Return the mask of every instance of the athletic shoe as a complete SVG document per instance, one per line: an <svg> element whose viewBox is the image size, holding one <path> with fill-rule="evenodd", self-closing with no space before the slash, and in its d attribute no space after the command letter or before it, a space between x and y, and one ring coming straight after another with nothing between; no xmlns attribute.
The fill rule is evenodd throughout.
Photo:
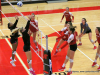
<svg viewBox="0 0 100 75"><path fill-rule="evenodd" d="M12 57L9 58L12 60ZM16 61L15 58L14 61Z"/></svg>
<svg viewBox="0 0 100 75"><path fill-rule="evenodd" d="M10 62L14 68L16 66L14 62L15 61L10 61Z"/></svg>
<svg viewBox="0 0 100 75"><path fill-rule="evenodd" d="M55 56L58 52L58 51L57 49L54 54Z"/></svg>
<svg viewBox="0 0 100 75"><path fill-rule="evenodd" d="M97 63L98 62L93 62L92 67L94 67Z"/></svg>
<svg viewBox="0 0 100 75"><path fill-rule="evenodd" d="M65 69L65 67L61 67L58 71L66 70Z"/></svg>
<svg viewBox="0 0 100 75"><path fill-rule="evenodd" d="M96 69L100 70L100 65L99 68Z"/></svg>
<svg viewBox="0 0 100 75"><path fill-rule="evenodd" d="M83 43L79 43L78 46L81 46L82 44Z"/></svg>
<svg viewBox="0 0 100 75"><path fill-rule="evenodd" d="M36 75L34 70L30 70L30 72L32 75Z"/></svg>
<svg viewBox="0 0 100 75"><path fill-rule="evenodd" d="M71 71L67 73L67 75L71 75L72 73L72 71Z"/></svg>
<svg viewBox="0 0 100 75"><path fill-rule="evenodd" d="M94 46L93 50L94 48L94 50L98 48L95 46Z"/></svg>

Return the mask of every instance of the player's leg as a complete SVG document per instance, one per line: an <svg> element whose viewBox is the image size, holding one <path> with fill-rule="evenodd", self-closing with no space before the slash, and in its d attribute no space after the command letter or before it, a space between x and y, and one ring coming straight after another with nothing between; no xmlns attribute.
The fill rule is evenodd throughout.
<svg viewBox="0 0 100 75"><path fill-rule="evenodd" d="M94 45L94 48L92 49L96 49L97 48L94 41L92 39L92 33L91 32L89 33L88 34L90 42Z"/></svg>
<svg viewBox="0 0 100 75"><path fill-rule="evenodd" d="M61 45L64 41L65 40L61 39L58 44L56 49L58 50Z"/></svg>
<svg viewBox="0 0 100 75"><path fill-rule="evenodd" d="M33 42L35 43L36 47L37 50L38 48L38 46L36 40L36 33L38 32L33 32Z"/></svg>
<svg viewBox="0 0 100 75"><path fill-rule="evenodd" d="M24 51L26 55L27 59L28 67L29 65L29 70L31 74L35 75L35 73L33 72L35 72L32 67L32 54L30 50L30 45L26 46L25 44L24 46Z"/></svg>
<svg viewBox="0 0 100 75"><path fill-rule="evenodd" d="M73 44L75 45L70 45L70 63L69 72L66 74L68 75L72 74L72 71L71 70L73 66L73 61L75 52L77 49L77 44Z"/></svg>
<svg viewBox="0 0 100 75"><path fill-rule="evenodd" d="M67 75L71 75L72 73L71 68L72 70L73 65L73 61L75 52L76 51L70 50L70 62L69 73L68 71Z"/></svg>
<svg viewBox="0 0 100 75"><path fill-rule="evenodd" d="M97 60L100 54L99 51L100 53L100 45L98 45L97 51L94 62L93 61L92 67L93 67L97 64Z"/></svg>
<svg viewBox="0 0 100 75"><path fill-rule="evenodd" d="M66 43L61 47L60 47L59 51L60 51L68 45L68 44L67 40Z"/></svg>
<svg viewBox="0 0 100 75"><path fill-rule="evenodd" d="M32 55L31 51L29 51L25 52L25 53L27 57L27 60L29 68L31 69L32 67L32 57L31 53Z"/></svg>
<svg viewBox="0 0 100 75"><path fill-rule="evenodd" d="M69 21L66 21L64 27L66 27L68 22Z"/></svg>
<svg viewBox="0 0 100 75"><path fill-rule="evenodd" d="M65 69L65 66L69 59L70 53L70 48L68 48L67 54L65 60L63 64L59 70L60 71Z"/></svg>
<svg viewBox="0 0 100 75"><path fill-rule="evenodd" d="M58 44L56 50L54 54L55 56L58 52L58 50L60 46L64 41L65 40L61 39Z"/></svg>
<svg viewBox="0 0 100 75"><path fill-rule="evenodd" d="M70 56L70 48L68 48L68 49L65 61L64 62L65 65L68 61Z"/></svg>
<svg viewBox="0 0 100 75"><path fill-rule="evenodd" d="M14 63L14 62L16 51L18 44L18 39L17 42L12 44L12 61L9 62L13 65L11 66L16 66Z"/></svg>
<svg viewBox="0 0 100 75"><path fill-rule="evenodd" d="M79 41L78 47L79 46L83 45L82 44L81 39L81 32L78 37Z"/></svg>

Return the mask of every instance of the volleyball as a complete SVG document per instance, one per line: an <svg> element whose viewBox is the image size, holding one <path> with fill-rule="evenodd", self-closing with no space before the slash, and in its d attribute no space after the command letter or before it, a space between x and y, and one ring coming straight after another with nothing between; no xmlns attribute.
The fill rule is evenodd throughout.
<svg viewBox="0 0 100 75"><path fill-rule="evenodd" d="M18 7L22 7L23 5L23 4L20 0L17 4Z"/></svg>

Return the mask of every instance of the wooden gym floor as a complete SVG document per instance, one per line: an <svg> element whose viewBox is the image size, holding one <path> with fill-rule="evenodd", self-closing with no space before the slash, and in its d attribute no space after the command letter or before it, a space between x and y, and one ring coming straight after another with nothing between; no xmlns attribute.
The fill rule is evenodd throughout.
<svg viewBox="0 0 100 75"><path fill-rule="evenodd" d="M97 50L93 50L93 46L89 40L87 33L86 35L82 37L82 43L83 45L78 47L78 49L75 54L74 61L74 65L72 69L74 71L97 71L98 66L92 68L91 66L93 62L91 61L94 60L95 55ZM58 3L52 3L48 4L46 3L32 4L28 4L22 5L24 6L20 8L15 5L14 6L21 12L25 12L30 11L28 12L37 11L37 5L38 7L38 11L43 10L48 10L61 9L65 9L67 7L72 8L89 7L96 6L100 6L100 0L81 0L77 1L73 1ZM55 13L53 14L46 14L38 15L38 19L39 25L40 30L46 35L50 34L51 33L56 32L52 29L53 28L57 31L61 30L64 26L65 20L64 18L62 23L60 23L60 21L62 17L63 13ZM80 26L81 20L82 18L86 18L87 20L87 22L92 30L92 36L93 40L96 40L95 29L98 26L100 26L99 23L100 25L100 10L86 10L88 11L84 11L72 12L73 16L74 14L75 19L73 25L77 26L76 32L77 31L79 35L80 31ZM6 18L3 18L3 24L4 25L0 26L0 30L2 31L2 33L0 32L0 36L3 36L3 34L5 35L9 35L10 33L10 32L7 28L7 24L8 22ZM2 6L2 10L5 14L8 13L15 13L16 11L10 6ZM100 75L100 71L98 72L80 72L78 73L76 72L71 75ZM50 37L48 43L49 41L49 48L52 52L52 48L53 48L56 41L56 37ZM21 19L18 25L18 27L25 26L26 21L23 19ZM69 61L66 65L66 70L70 69L69 68ZM13 21L14 23L15 19L10 17L9 19L12 23ZM45 45L45 40L43 40L43 44L45 47L44 43ZM100 65L100 61L98 59L98 65ZM52 26L53 27L51 29L48 25ZM37 20L37 16L36 14L36 18ZM98 46L97 42L96 45L97 46Z"/></svg>

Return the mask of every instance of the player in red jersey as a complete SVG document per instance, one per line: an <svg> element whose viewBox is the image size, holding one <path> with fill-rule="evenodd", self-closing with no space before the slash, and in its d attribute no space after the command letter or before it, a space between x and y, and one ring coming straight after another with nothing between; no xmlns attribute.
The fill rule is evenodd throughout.
<svg viewBox="0 0 100 75"><path fill-rule="evenodd" d="M72 26L72 23L70 22L68 22L66 26L67 27L64 27L60 32L58 32L62 35L55 40L57 40L61 38L62 38L59 42L57 46L56 50L54 54L55 56L58 52L58 50L60 46L64 41L68 39L68 37L67 32L70 26ZM61 33L62 33L63 34L61 34Z"/></svg>
<svg viewBox="0 0 100 75"><path fill-rule="evenodd" d="M94 61L92 65L93 68L97 63L98 56L100 60L100 27L96 27L96 30L95 31L97 40L94 42L98 41L98 46L96 56ZM100 65L99 68L96 69L100 70Z"/></svg>
<svg viewBox="0 0 100 75"><path fill-rule="evenodd" d="M67 40L69 47L66 57L65 61L59 70L60 71L65 69L65 66L69 59L70 57L70 67L68 72L67 75L71 75L72 73L71 68L72 70L74 56L76 50L77 50L76 37L75 33L74 33L76 26L71 26L68 31L70 35L68 38L68 42Z"/></svg>
<svg viewBox="0 0 100 75"><path fill-rule="evenodd" d="M69 7L66 7L66 11L64 11L62 18L60 22L62 22L62 21L65 16L66 19L65 26L66 26L68 22L74 22L74 17L70 11L69 13ZM72 16L72 20L71 18Z"/></svg>
<svg viewBox="0 0 100 75"><path fill-rule="evenodd" d="M36 47L37 50L38 48L38 46L36 40L36 34L38 30L32 25L30 23L29 32L30 36L33 32L33 42L35 43ZM39 21L35 20L35 15L36 14L32 13L31 17L31 21L38 29L38 22Z"/></svg>
<svg viewBox="0 0 100 75"><path fill-rule="evenodd" d="M60 51L69 44L67 43L66 43L58 50ZM77 31L74 32L74 33L76 37L77 40L78 35ZM68 40L67 38L66 42Z"/></svg>

